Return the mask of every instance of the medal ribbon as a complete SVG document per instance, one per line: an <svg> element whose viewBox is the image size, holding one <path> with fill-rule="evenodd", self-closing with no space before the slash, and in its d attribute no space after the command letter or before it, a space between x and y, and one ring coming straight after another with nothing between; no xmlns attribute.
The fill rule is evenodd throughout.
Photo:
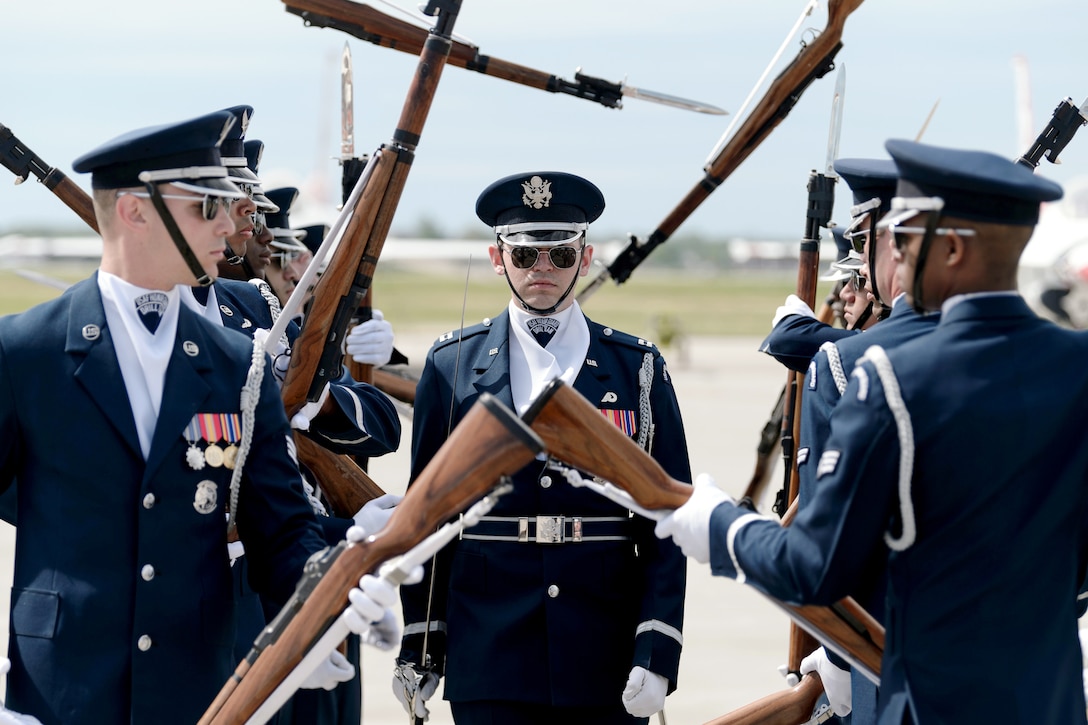
<svg viewBox="0 0 1088 725"><path fill-rule="evenodd" d="M628 436L634 436L637 430L635 418L635 411L628 410L598 409L602 414L611 421Z"/></svg>

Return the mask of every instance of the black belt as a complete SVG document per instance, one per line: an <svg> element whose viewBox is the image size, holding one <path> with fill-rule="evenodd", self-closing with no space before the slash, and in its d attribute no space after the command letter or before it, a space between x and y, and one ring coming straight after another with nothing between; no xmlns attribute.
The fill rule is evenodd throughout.
<svg viewBox="0 0 1088 725"><path fill-rule="evenodd" d="M630 517L587 517L553 516L510 517L485 516L474 526L465 530L461 535L461 539L472 540L551 544L609 541L624 541L630 539Z"/></svg>

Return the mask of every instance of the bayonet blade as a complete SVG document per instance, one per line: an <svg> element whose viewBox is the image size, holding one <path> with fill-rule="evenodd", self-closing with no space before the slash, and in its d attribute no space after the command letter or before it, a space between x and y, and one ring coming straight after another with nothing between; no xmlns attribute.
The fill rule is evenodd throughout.
<svg viewBox="0 0 1088 725"><path fill-rule="evenodd" d="M824 173L827 177L837 178L837 174L834 169L834 163L838 156L841 133L845 87L845 64L840 64L834 92L826 162Z"/></svg>
<svg viewBox="0 0 1088 725"><path fill-rule="evenodd" d="M345 42L341 60L341 159L354 159L354 140L353 77L351 54L349 44Z"/></svg>
<svg viewBox="0 0 1088 725"><path fill-rule="evenodd" d="M713 105L686 99L666 94L630 86L625 83L622 86L622 94L625 96L692 111L713 115L727 115L727 111Z"/></svg>

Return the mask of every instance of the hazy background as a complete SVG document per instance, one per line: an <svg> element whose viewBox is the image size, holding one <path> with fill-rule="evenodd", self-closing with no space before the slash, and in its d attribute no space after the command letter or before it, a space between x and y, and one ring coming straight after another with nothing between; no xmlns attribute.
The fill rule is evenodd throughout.
<svg viewBox="0 0 1088 725"><path fill-rule="evenodd" d="M262 174L270 186L295 184L304 191L299 203L337 202L339 171L339 56L347 40L356 66L356 152L367 153L391 138L416 62L415 56L366 43L332 29L310 28L278 0L188 0L181 2L63 0L49 3L4 2L5 41L0 49L0 121L43 158L71 175L71 160L114 136L141 126L172 122L246 102L256 108L248 136L267 142ZM473 211L476 195L490 182L509 173L550 168L583 174L601 186L609 203L596 235L648 234L702 177L702 166L732 118L692 113L631 99L618 111L450 66L442 78L392 230L402 235L425 231L453 237L481 229ZM1084 0L867 0L847 20L838 59L848 70L840 156L883 156L884 139L916 136L935 101L940 103L923 140L934 144L987 149L1013 158L1027 149L1017 136L1013 55L1024 55L1032 78L1029 125L1037 134L1059 101L1069 95L1079 105L1088 93L1088 63L1082 50L1088 7ZM476 43L482 53L571 79L577 66L590 75L711 103L736 112L805 6L801 0L553 0L542 4L513 0L465 0L454 31ZM744 235L796 240L804 229L805 186L810 169L824 165L834 73L812 84L789 117L677 232L677 237ZM30 227L66 226L80 231L78 221L44 190L1 183L0 234ZM1058 168L1044 163L1043 172L1061 183L1085 167L1088 141L1073 141ZM827 21L823 2L805 23L807 39ZM847 220L850 195L840 187L835 217ZM794 38L778 66L791 61L800 46Z"/></svg>

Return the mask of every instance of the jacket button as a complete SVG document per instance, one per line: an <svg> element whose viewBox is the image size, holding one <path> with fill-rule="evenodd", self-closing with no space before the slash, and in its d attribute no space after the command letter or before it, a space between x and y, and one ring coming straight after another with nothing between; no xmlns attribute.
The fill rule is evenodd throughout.
<svg viewBox="0 0 1088 725"><path fill-rule="evenodd" d="M141 570L141 577L146 581L151 581L155 577L156 573L154 567L149 564L143 566Z"/></svg>
<svg viewBox="0 0 1088 725"><path fill-rule="evenodd" d="M613 333L613 329L611 328L604 328L602 332L603 332L603 334L607 336L611 336Z"/></svg>
<svg viewBox="0 0 1088 725"><path fill-rule="evenodd" d="M548 587L547 592L549 597L554 598L558 597L559 593L559 587L553 584Z"/></svg>
<svg viewBox="0 0 1088 725"><path fill-rule="evenodd" d="M156 502L156 496L152 493L147 493L143 499L142 504L145 509L150 509L154 506Z"/></svg>
<svg viewBox="0 0 1088 725"><path fill-rule="evenodd" d="M539 479L539 483L542 488L549 488L552 484L552 477L545 475Z"/></svg>
<svg viewBox="0 0 1088 725"><path fill-rule="evenodd" d="M152 645L152 641L149 635L144 634L140 636L137 643L138 649L145 652L149 650Z"/></svg>

